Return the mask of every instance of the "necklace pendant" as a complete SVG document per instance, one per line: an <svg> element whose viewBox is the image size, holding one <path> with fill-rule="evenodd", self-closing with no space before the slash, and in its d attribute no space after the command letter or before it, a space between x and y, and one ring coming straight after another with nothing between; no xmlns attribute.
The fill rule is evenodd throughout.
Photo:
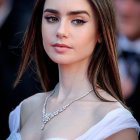
<svg viewBox="0 0 140 140"><path fill-rule="evenodd" d="M42 123L41 128L41 130L44 130L45 126L45 123Z"/></svg>
<svg viewBox="0 0 140 140"><path fill-rule="evenodd" d="M46 124L52 119L57 116L62 112L66 110L71 104L83 98L89 94L89 93L93 91L94 90L91 90L87 93L83 95L76 99L75 99L69 103L65 105L60 108L59 108L55 111L50 113L46 113L46 108L48 99L55 93L55 89L52 93L53 94L51 94L47 97L46 97L43 108L42 113L42 121L41 130L44 130Z"/></svg>

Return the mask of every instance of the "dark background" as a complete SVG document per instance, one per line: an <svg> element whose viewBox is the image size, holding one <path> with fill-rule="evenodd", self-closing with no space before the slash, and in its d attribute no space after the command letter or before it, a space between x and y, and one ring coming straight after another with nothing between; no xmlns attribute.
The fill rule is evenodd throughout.
<svg viewBox="0 0 140 140"><path fill-rule="evenodd" d="M24 99L36 93L41 91L41 88L37 78L35 72L33 72L33 67L31 64L29 67L21 80L20 84L14 89L13 88L13 83L16 77L17 70L19 66L21 54L22 42L23 35L28 24L30 20L31 15L34 3L35 0L13 0L13 4L11 13L9 15L5 21L2 27L0 27L0 140L4 140L8 137L9 133L8 120L9 113Z"/></svg>

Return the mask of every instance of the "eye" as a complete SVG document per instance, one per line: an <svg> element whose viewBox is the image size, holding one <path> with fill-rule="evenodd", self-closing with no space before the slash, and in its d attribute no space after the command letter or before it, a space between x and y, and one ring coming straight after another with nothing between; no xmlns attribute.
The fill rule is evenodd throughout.
<svg viewBox="0 0 140 140"><path fill-rule="evenodd" d="M57 17L53 16L49 16L45 17L45 18L48 23L55 23L59 21L59 19Z"/></svg>
<svg viewBox="0 0 140 140"><path fill-rule="evenodd" d="M78 25L82 25L86 23L86 21L80 19L76 19L72 21L73 24Z"/></svg>

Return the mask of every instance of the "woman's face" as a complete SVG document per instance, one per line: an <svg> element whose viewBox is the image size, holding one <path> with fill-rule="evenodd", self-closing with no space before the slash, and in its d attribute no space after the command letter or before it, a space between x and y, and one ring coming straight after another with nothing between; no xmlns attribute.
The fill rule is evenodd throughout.
<svg viewBox="0 0 140 140"><path fill-rule="evenodd" d="M87 0L46 0L44 7L43 15L42 20L42 35L44 48L47 54L55 63L62 64L70 64L79 62L84 61L89 61L98 39L99 39L99 35L97 29L97 19L95 18L95 14L92 9Z"/></svg>

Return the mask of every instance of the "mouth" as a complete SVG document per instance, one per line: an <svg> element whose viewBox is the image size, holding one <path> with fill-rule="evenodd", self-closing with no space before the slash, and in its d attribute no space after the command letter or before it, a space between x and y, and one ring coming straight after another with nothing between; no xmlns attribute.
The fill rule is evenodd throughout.
<svg viewBox="0 0 140 140"><path fill-rule="evenodd" d="M73 47L67 46L69 45L56 43L51 45L53 47L63 48L67 48L71 49Z"/></svg>
<svg viewBox="0 0 140 140"><path fill-rule="evenodd" d="M68 52L70 51L68 50L72 50L72 47L65 44L55 43L56 44L51 44L51 45L57 53L62 54Z"/></svg>

